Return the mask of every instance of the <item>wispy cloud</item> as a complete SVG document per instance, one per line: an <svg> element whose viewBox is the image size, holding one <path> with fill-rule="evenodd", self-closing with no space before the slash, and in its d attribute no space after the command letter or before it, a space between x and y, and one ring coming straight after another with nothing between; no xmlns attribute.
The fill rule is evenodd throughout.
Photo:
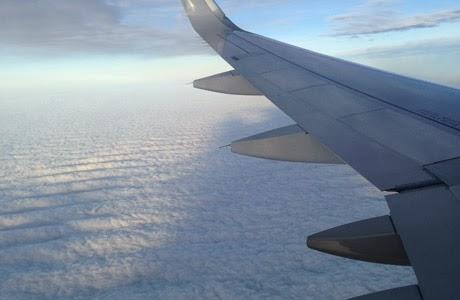
<svg viewBox="0 0 460 300"><path fill-rule="evenodd" d="M165 56L195 53L206 53L206 49L197 37L188 30L184 30L186 23L182 14L179 2L165 1L144 1L114 0L110 1L98 0L45 0L29 1L1 0L0 5L0 44L4 47L11 47L35 53L48 54L93 53L102 53L135 54L159 56ZM159 20L159 23L136 23L128 21L130 14L143 10L142 5L148 6L150 11L159 12L168 10L168 23L162 24L160 19L152 15L152 20Z"/></svg>
<svg viewBox="0 0 460 300"><path fill-rule="evenodd" d="M451 52L460 50L460 38L436 38L425 40L408 42L404 43L396 44L389 46L375 46L342 53L342 56L353 58L358 58L362 57L371 58L390 58L406 56L412 56L430 53L443 53L447 51Z"/></svg>
<svg viewBox="0 0 460 300"><path fill-rule="evenodd" d="M350 36L369 35L388 32L405 31L420 28L429 28L436 27L444 23L460 22L460 8L413 15L404 15L397 11L394 5L394 1L388 0L369 0L357 6L353 11L332 17L334 36Z"/></svg>
<svg viewBox="0 0 460 300"><path fill-rule="evenodd" d="M191 28L179 0L43 0L26 1L8 0L0 0L0 51L12 53L11 48L15 53L52 56L57 55L88 54L115 54L157 57L212 53L208 47ZM275 6L280 4L279 0L258 1L254 0L223 0L218 2L231 12L236 11L247 11Z"/></svg>

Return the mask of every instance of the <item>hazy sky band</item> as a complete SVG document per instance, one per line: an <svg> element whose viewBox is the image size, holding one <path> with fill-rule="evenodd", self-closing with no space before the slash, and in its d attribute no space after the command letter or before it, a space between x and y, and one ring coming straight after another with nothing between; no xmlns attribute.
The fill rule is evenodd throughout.
<svg viewBox="0 0 460 300"><path fill-rule="evenodd" d="M196 70L196 61L214 64L205 58L196 59L196 55L209 56L212 52L191 29L181 7L180 1L162 0L42 0L32 1L0 0L0 63L4 77L8 77L7 86L22 86L40 71L44 72L42 77L57 84L66 77L84 81L85 77L93 79L103 78L104 82L131 80L169 80L186 79L183 72L193 80L194 75L185 69L186 65ZM460 85L458 79L460 39L457 34L460 27L460 6L457 1L374 0L328 1L273 0L267 1L220 0L219 3L241 27L313 50L339 56L401 73L454 85ZM205 69L223 68L215 59L214 66L208 65Z"/></svg>

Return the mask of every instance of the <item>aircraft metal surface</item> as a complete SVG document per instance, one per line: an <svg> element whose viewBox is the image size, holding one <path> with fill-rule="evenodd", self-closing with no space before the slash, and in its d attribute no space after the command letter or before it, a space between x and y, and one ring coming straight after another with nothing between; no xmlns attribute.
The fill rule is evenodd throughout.
<svg viewBox="0 0 460 300"><path fill-rule="evenodd" d="M358 299L459 299L460 292L460 192L460 90L410 78L334 58L286 44L243 30L229 20L213 0L182 0L194 30L235 70L197 81L195 87L222 93L245 95L264 95L297 123L293 127L283 128L232 143L234 152L251 156L290 161L333 163L347 163L382 191L393 192L386 197L392 215L346 225L316 234L308 239L308 245L317 250L349 258L379 263L413 266L419 285L399 288L361 297Z"/></svg>

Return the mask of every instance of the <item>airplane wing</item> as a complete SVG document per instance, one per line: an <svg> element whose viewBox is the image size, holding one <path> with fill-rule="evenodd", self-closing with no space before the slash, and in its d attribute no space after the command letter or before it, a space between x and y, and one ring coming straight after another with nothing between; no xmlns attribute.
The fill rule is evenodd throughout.
<svg viewBox="0 0 460 300"><path fill-rule="evenodd" d="M413 266L419 285L399 288L361 297L358 299L460 299L460 90L405 77L309 51L242 30L226 17L214 0L182 0L194 29L217 53L233 67L234 71L216 75L195 81L195 87L228 94L264 95L297 123L293 125L232 143L232 151L247 155L281 160L323 163L347 163L382 191L393 192L386 197L392 216L384 216L346 225L316 234L308 238L308 246L319 251L355 259L380 263Z"/></svg>

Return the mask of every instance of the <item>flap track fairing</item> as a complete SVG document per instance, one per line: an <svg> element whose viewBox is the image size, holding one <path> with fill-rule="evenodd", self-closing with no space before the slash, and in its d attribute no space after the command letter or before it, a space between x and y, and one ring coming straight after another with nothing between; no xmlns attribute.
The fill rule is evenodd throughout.
<svg viewBox="0 0 460 300"><path fill-rule="evenodd" d="M345 163L331 151L323 145L315 138L296 125L292 125L286 127L280 128L240 140L236 141L231 144L231 150L235 153L247 156L283 161L312 163L337 164Z"/></svg>
<svg viewBox="0 0 460 300"><path fill-rule="evenodd" d="M252 84L248 82L245 78L235 71L229 71L194 81L193 85L195 88L224 94L243 95L253 96L262 95Z"/></svg>
<svg viewBox="0 0 460 300"><path fill-rule="evenodd" d="M383 291L363 296L356 297L348 300L423 300L422 296L421 296L419 287L416 285L412 285L410 286L402 287Z"/></svg>
<svg viewBox="0 0 460 300"><path fill-rule="evenodd" d="M400 237L395 231L390 215L352 223L327 230L308 237L307 244L309 248L330 254L348 258L370 262L397 265L402 265L409 266L410 263Z"/></svg>

